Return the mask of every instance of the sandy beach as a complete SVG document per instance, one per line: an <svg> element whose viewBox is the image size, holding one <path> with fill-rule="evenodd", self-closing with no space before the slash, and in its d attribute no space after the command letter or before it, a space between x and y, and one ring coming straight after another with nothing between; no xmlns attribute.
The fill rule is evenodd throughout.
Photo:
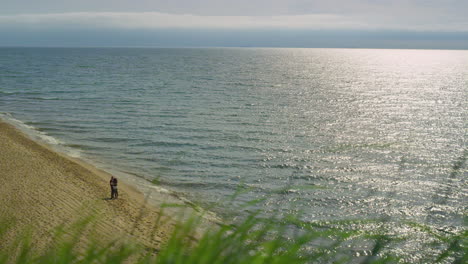
<svg viewBox="0 0 468 264"><path fill-rule="evenodd" d="M168 236L175 222L166 220L164 225L160 224L154 232L156 220L160 214L160 210L145 203L144 195L131 186L119 182L119 199L110 200L109 180L111 175L79 160L72 159L54 151L48 147L32 140L11 125L0 121L0 219L14 220L14 227L8 231L7 238L12 241L1 241L0 246L9 244L26 228L33 228L33 244L37 247L47 246L51 240L56 227L63 224L67 227L83 217L90 215L97 217L93 222L94 228L92 237L104 242L111 241L118 238L135 241L147 247L158 249Z"/></svg>

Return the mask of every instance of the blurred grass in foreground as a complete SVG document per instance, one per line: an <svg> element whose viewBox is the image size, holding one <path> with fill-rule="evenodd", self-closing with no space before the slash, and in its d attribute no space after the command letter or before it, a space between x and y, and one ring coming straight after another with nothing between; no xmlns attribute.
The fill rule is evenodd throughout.
<svg viewBox="0 0 468 264"><path fill-rule="evenodd" d="M387 246L398 239L380 232L365 232L361 230L349 230L340 227L343 223L326 224L301 222L293 215L279 219L260 217L258 213L250 213L240 224L214 226L199 233L200 217L190 217L186 220L177 224L170 238L161 249L147 248L127 240L118 240L105 244L89 241L82 244L86 231L92 228L93 216L78 221L69 228L57 227L54 239L44 250L36 251L31 238L31 230L25 230L23 236L16 237L15 241L5 245L0 242L0 263L16 263L20 264L37 263L154 263L174 264L183 263L225 264L236 263L261 264L330 263L407 263L408 261L401 257L385 251ZM436 238L430 245L438 249L438 254L417 262L422 263L467 263L467 232L442 236L433 233L429 227L416 224L409 224ZM16 226L10 221L0 221L0 241L6 241L3 236ZM355 244L364 243L369 246L359 254L353 248Z"/></svg>

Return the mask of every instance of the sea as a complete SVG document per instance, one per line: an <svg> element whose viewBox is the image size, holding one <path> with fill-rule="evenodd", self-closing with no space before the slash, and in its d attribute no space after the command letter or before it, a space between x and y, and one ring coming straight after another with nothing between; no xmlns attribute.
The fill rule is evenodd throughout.
<svg viewBox="0 0 468 264"><path fill-rule="evenodd" d="M73 157L81 158L116 174L154 196L160 192L173 193L230 221L246 212L260 209L262 213L278 215L299 214L302 221L350 221L368 219L383 219L395 233L415 238L399 247L400 252L410 252L415 261L432 250L422 244L426 237L402 223L418 223L435 232L454 233L466 230L468 196L466 161L468 73L468 50L446 50L230 48L0 48L0 112L3 119L18 126L33 137ZM377 227L361 221L355 225L364 230Z"/></svg>

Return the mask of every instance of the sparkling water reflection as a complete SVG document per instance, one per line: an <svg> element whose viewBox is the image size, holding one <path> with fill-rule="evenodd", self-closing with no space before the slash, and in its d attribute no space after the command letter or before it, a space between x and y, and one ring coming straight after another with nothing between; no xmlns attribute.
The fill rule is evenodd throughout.
<svg viewBox="0 0 468 264"><path fill-rule="evenodd" d="M468 51L400 50L290 49L4 49L0 50L0 111L8 112L43 132L60 140L86 157L99 160L111 167L150 179L158 178L163 185L206 204L222 203L213 210L226 213L223 203L241 184L250 190L238 198L238 203L258 198L267 198L263 207L265 211L302 212L303 220L384 219L390 222L415 221L448 231L462 229L467 203L466 170L466 104L468 81ZM406 232L403 226L398 231Z"/></svg>

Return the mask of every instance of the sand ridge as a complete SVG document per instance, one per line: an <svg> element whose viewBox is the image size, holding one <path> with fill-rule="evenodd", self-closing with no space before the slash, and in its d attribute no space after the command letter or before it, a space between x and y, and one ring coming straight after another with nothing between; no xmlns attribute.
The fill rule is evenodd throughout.
<svg viewBox="0 0 468 264"><path fill-rule="evenodd" d="M82 217L90 214L97 217L94 223L96 232L95 236L105 241L111 241L117 238L125 237L138 242L148 247L157 249L168 237L174 225L174 221L166 221L155 230L155 224L160 212L157 208L145 204L143 195L134 188L119 182L119 199L110 200L109 174L99 170L90 165L55 152L46 146L32 140L11 125L0 121L0 219L15 219L14 229L10 230L9 238L13 239L17 236L19 231L27 227L32 227L35 232L33 243L38 246L45 245L52 239L52 233L59 224L70 224Z"/></svg>

